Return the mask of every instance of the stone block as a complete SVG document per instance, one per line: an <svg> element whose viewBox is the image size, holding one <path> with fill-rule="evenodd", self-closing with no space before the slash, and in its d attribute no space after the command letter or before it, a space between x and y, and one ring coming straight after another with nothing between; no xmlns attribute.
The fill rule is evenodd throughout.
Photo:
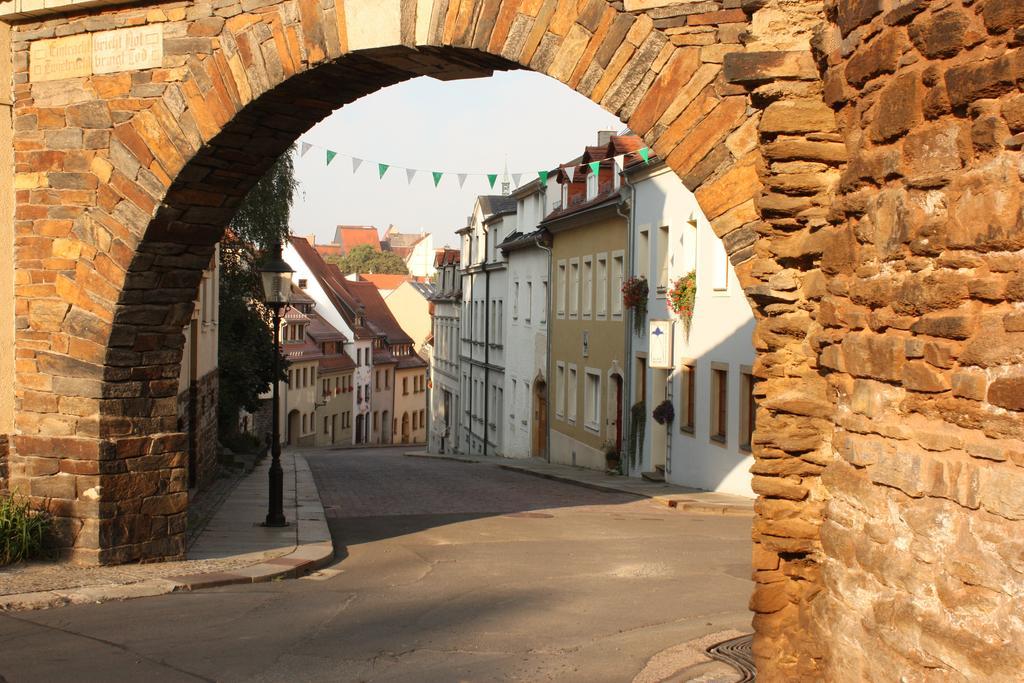
<svg viewBox="0 0 1024 683"><path fill-rule="evenodd" d="M806 99L780 100L769 105L765 110L761 118L760 131L767 134L788 133L807 133L830 132L836 129L835 117L833 111L820 100Z"/></svg>
<svg viewBox="0 0 1024 683"><path fill-rule="evenodd" d="M990 32L999 34L1016 29L1024 25L1024 5L1017 0L986 0L981 12L986 27Z"/></svg>
<svg viewBox="0 0 1024 683"><path fill-rule="evenodd" d="M756 52L731 52L723 58L723 74L730 83L756 84L779 79L793 79L808 80L817 78L818 73L810 52L806 51L760 51Z"/></svg>
<svg viewBox="0 0 1024 683"><path fill-rule="evenodd" d="M401 23L402 14L401 7L401 0L345 0L344 5L345 24L348 30L347 39L348 49L354 51L402 44Z"/></svg>
<svg viewBox="0 0 1024 683"><path fill-rule="evenodd" d="M1011 376L1009 377L1000 377L992 381L988 388L987 400L990 404L1013 411L1024 411L1024 376Z"/></svg>
<svg viewBox="0 0 1024 683"><path fill-rule="evenodd" d="M860 87L868 81L881 75L896 72L904 47L904 40L898 31L885 31L866 46L857 51L845 65L845 76L847 81L855 87Z"/></svg>
<svg viewBox="0 0 1024 683"><path fill-rule="evenodd" d="M871 129L871 139L877 141L887 141L906 133L922 121L921 100L923 92L920 77L917 73L907 73L899 76L880 92Z"/></svg>
<svg viewBox="0 0 1024 683"><path fill-rule="evenodd" d="M948 69L945 74L946 88L953 108L964 107L980 99L998 97L1015 89L1017 83L1024 75L1024 49L1019 48L1008 51L997 58L979 62L971 62Z"/></svg>

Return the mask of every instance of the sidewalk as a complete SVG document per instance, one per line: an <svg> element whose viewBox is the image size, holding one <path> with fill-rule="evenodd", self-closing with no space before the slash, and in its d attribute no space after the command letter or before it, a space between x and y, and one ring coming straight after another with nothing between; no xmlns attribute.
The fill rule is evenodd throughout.
<svg viewBox="0 0 1024 683"><path fill-rule="evenodd" d="M754 500L735 495L706 491L665 483L651 482L638 478L610 475L602 471L549 463L538 458L518 459L487 456L430 454L424 451L410 451L405 456L452 460L469 463L482 463L521 473L599 490L629 494L650 499L654 502L682 511L707 514L752 515Z"/></svg>
<svg viewBox="0 0 1024 683"><path fill-rule="evenodd" d="M40 609L71 604L104 602L226 585L254 583L301 576L328 564L333 556L333 547L323 508L309 466L300 451L288 450L281 455L284 474L284 511L290 526L273 529L259 526L266 515L270 458L266 458L233 489L188 552L188 559L184 561L104 567L80 567L64 563L37 562L0 568L0 610Z"/></svg>

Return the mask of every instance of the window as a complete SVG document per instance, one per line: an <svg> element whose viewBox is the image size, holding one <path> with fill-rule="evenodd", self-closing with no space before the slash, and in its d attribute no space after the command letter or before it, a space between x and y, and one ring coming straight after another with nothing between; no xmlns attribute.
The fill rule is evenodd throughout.
<svg viewBox="0 0 1024 683"><path fill-rule="evenodd" d="M379 411L374 411L372 415L372 430L378 430L379 415Z"/></svg>
<svg viewBox="0 0 1024 683"><path fill-rule="evenodd" d="M739 446L741 450L750 451L752 444L752 437L756 423L756 400L754 396L755 381L750 368L745 366L741 368L740 409L740 425Z"/></svg>
<svg viewBox="0 0 1024 683"><path fill-rule="evenodd" d="M562 361L558 361L556 365L556 415L561 419L565 413L566 392L565 381L565 366Z"/></svg>
<svg viewBox="0 0 1024 683"><path fill-rule="evenodd" d="M562 317L565 315L566 301L567 278L566 261L559 261L556 286L557 288L557 316Z"/></svg>
<svg viewBox="0 0 1024 683"><path fill-rule="evenodd" d="M525 314L524 319L527 324L531 323L532 313L533 286L532 281L527 281L525 295Z"/></svg>
<svg viewBox="0 0 1024 683"><path fill-rule="evenodd" d="M302 415L302 433L308 433L308 415L304 413Z"/></svg>
<svg viewBox="0 0 1024 683"><path fill-rule="evenodd" d="M423 428L425 425L425 409L421 409L419 412L419 420L420 428Z"/></svg>
<svg viewBox="0 0 1024 683"><path fill-rule="evenodd" d="M303 278L298 279L298 287L301 289L306 289L308 285L307 279Z"/></svg>
<svg viewBox="0 0 1024 683"><path fill-rule="evenodd" d="M330 418L326 416L323 419L323 432L325 435L330 433Z"/></svg>
<svg viewBox="0 0 1024 683"><path fill-rule="evenodd" d="M712 363L711 376L711 407L710 434L713 441L725 444L727 440L728 410L728 365L720 363Z"/></svg>
<svg viewBox="0 0 1024 683"><path fill-rule="evenodd" d="M545 279L542 283L542 298L540 310L540 324L546 325L546 315L548 308L548 283Z"/></svg>
<svg viewBox="0 0 1024 683"><path fill-rule="evenodd" d="M585 428L596 432L600 430L601 379L601 375L600 371L588 368L585 371L584 404L584 424Z"/></svg>
<svg viewBox="0 0 1024 683"><path fill-rule="evenodd" d="M596 308L596 316L603 317L607 315L608 289L608 262L606 254L598 254L597 259Z"/></svg>
<svg viewBox="0 0 1024 683"><path fill-rule="evenodd" d="M418 427L417 423L418 421L418 414L415 410L412 414L411 423L411 428L415 431Z"/></svg>
<svg viewBox="0 0 1024 683"><path fill-rule="evenodd" d="M520 288L520 284L517 280L513 285L513 305L512 316L513 320L518 319L519 304Z"/></svg>
<svg viewBox="0 0 1024 683"><path fill-rule="evenodd" d="M599 183L599 174L591 171L586 177L586 198L588 201L597 196Z"/></svg>
<svg viewBox="0 0 1024 683"><path fill-rule="evenodd" d="M381 388L381 371L378 369L375 373L375 389L379 391Z"/></svg>
<svg viewBox="0 0 1024 683"><path fill-rule="evenodd" d="M612 293L611 310L611 314L621 316L623 311L622 288L624 281L624 255L621 251L613 254L612 259L612 271L611 275L612 279L611 285L613 289Z"/></svg>
<svg viewBox="0 0 1024 683"><path fill-rule="evenodd" d="M575 422L577 414L577 398L578 392L577 369L575 365L568 365L568 390L566 414L567 418L570 422Z"/></svg>
<svg viewBox="0 0 1024 683"><path fill-rule="evenodd" d="M715 252L712 287L713 291L726 291L728 288L728 279L729 261L724 245L721 241L716 239L714 248Z"/></svg>
<svg viewBox="0 0 1024 683"><path fill-rule="evenodd" d="M309 384L309 368L305 366L302 370L302 387L307 387Z"/></svg>
<svg viewBox="0 0 1024 683"><path fill-rule="evenodd" d="M694 365L685 363L680 370L680 380L681 384L679 414L678 416L680 431L693 434L695 427L694 407L695 403L695 387L696 379Z"/></svg>
<svg viewBox="0 0 1024 683"><path fill-rule="evenodd" d="M593 271L592 258L588 256L583 258L583 272L582 285L583 289L582 296L582 312L584 316L591 316L593 305Z"/></svg>
<svg viewBox="0 0 1024 683"><path fill-rule="evenodd" d="M658 228L658 241L656 245L656 254L658 266L658 277L657 288L658 292L663 294L667 291L668 285L669 255L670 248L669 241L669 230L668 226L662 226Z"/></svg>
<svg viewBox="0 0 1024 683"><path fill-rule="evenodd" d="M649 268L650 266L650 248L649 229L643 226L640 231L637 246L637 251L636 272L638 277L643 277L650 280Z"/></svg>
<svg viewBox="0 0 1024 683"><path fill-rule="evenodd" d="M569 281L568 285L569 301L569 316L577 316L579 309L580 282L579 271L579 264L578 259L571 259L569 266Z"/></svg>
<svg viewBox="0 0 1024 683"><path fill-rule="evenodd" d="M408 377L403 377L402 380L402 387L403 395L408 395L409 391L408 390Z"/></svg>

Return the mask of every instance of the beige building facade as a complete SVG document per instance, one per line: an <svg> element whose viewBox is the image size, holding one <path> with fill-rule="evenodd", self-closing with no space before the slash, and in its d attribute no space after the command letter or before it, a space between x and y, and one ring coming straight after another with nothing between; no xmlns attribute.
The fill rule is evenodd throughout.
<svg viewBox="0 0 1024 683"><path fill-rule="evenodd" d="M191 319L184 329L185 341L178 383L178 426L188 437L188 479L190 488L204 488L215 479L219 444L218 435L219 299L220 251L218 246L208 267L203 273Z"/></svg>
<svg viewBox="0 0 1024 683"><path fill-rule="evenodd" d="M414 350L419 353L423 351L424 346L431 334L431 325L430 304L427 297L431 294L431 286L424 283L406 280L388 294L382 294L388 308L396 319L400 320L402 328L414 340Z"/></svg>

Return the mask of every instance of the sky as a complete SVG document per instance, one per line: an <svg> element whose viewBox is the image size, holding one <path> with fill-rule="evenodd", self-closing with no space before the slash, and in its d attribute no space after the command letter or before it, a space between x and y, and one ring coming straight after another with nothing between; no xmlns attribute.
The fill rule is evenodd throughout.
<svg viewBox="0 0 1024 683"><path fill-rule="evenodd" d="M342 107L299 139L315 146L296 158L295 168L300 187L291 211L291 232L300 235L316 234L318 244L331 242L337 224L374 225L382 232L391 223L403 232L434 232L436 247L459 244L454 231L464 226L478 194L500 193L500 177L507 159L509 174L523 172L522 185L536 177L536 173L578 156L588 144L596 144L597 130L621 130L625 127L617 118L558 81L530 71L497 72L489 78L443 82L425 76L386 88ZM493 192L485 177L469 176L461 190L455 172L499 173ZM379 180L377 162L423 170L409 183L405 169L391 168ZM435 189L431 171L446 172ZM351 157L366 159L354 174ZM326 166L327 148L339 154Z"/></svg>

